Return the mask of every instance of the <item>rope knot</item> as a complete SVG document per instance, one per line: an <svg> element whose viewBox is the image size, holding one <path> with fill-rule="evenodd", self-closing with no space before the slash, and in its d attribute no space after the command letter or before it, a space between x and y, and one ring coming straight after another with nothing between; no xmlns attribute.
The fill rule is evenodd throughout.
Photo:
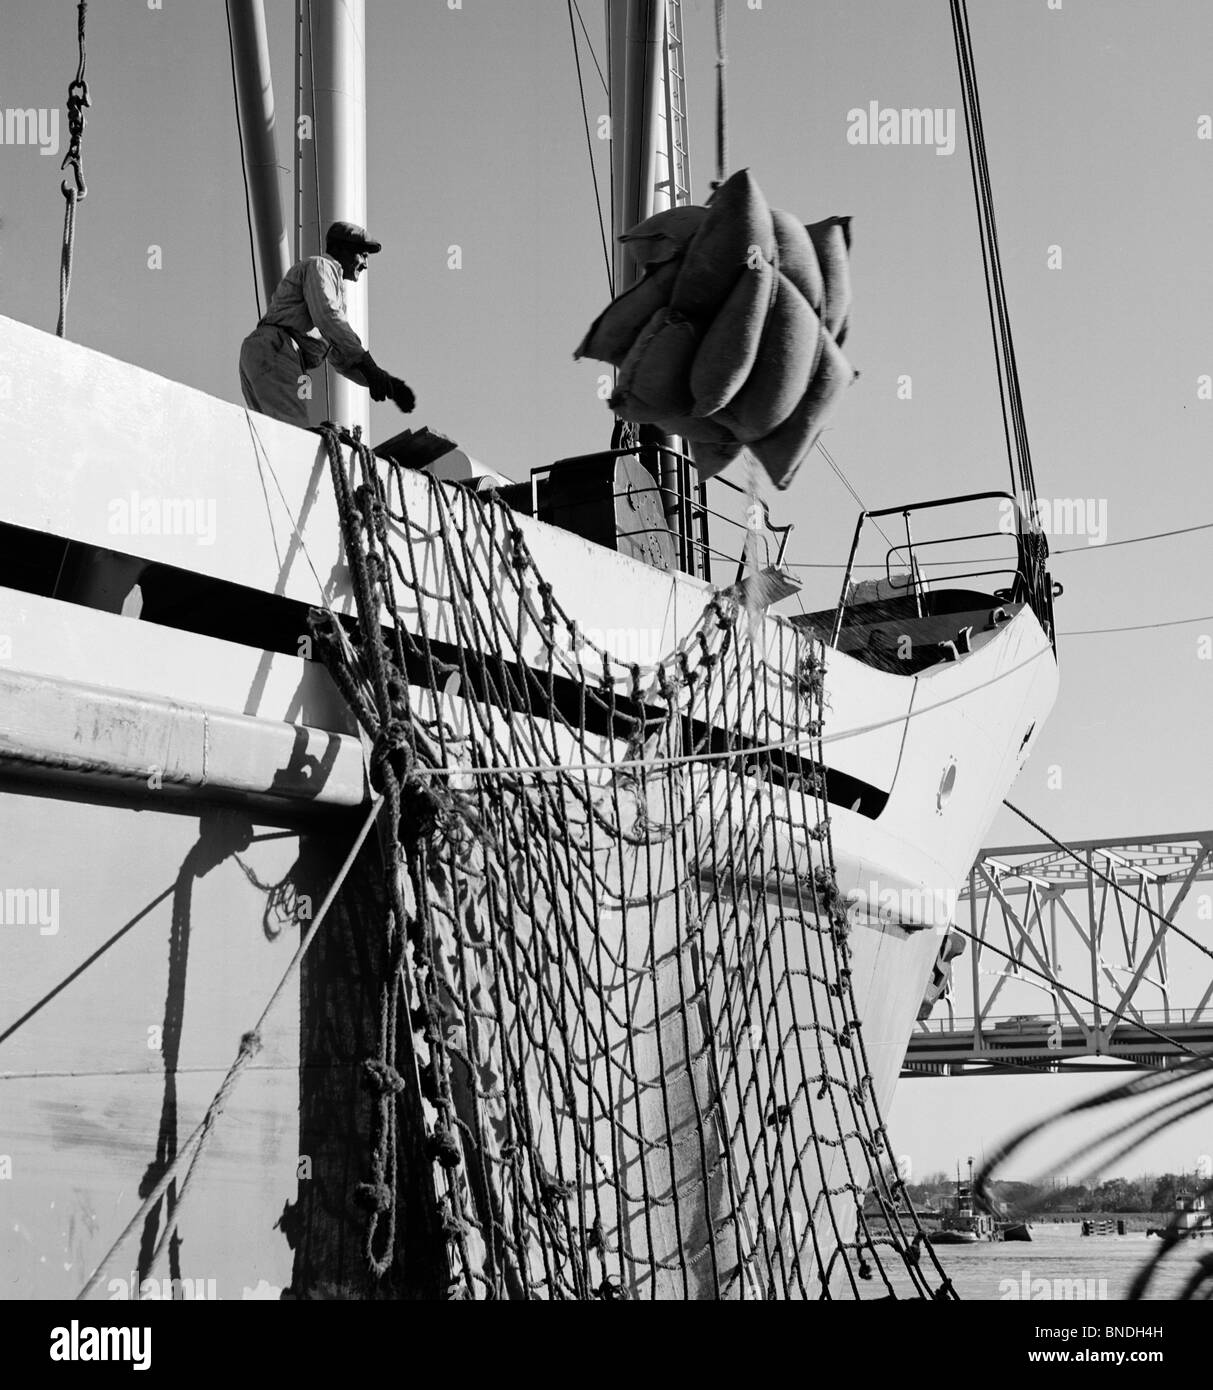
<svg viewBox="0 0 1213 1390"><path fill-rule="evenodd" d="M405 1088L405 1082L397 1070L389 1064L377 1058L367 1058L362 1063L362 1077L364 1086L373 1094L380 1097L397 1094Z"/></svg>
<svg viewBox="0 0 1213 1390"><path fill-rule="evenodd" d="M574 1185L570 1182L562 1181L543 1167L542 1163L537 1160L537 1177L540 1196L547 1210L554 1213L558 1205L573 1195Z"/></svg>
<svg viewBox="0 0 1213 1390"><path fill-rule="evenodd" d="M715 616L718 627L722 630L727 630L735 625L736 613L731 610L727 611L719 596L712 599L710 607Z"/></svg>
<svg viewBox="0 0 1213 1390"><path fill-rule="evenodd" d="M385 1182L363 1182L356 1185L354 1191L355 1201L365 1209L377 1215L390 1211L392 1204L392 1191Z"/></svg>
<svg viewBox="0 0 1213 1390"><path fill-rule="evenodd" d="M400 720L391 720L381 728L373 743L370 758L370 780L374 789L382 795L389 784L389 775L398 784L405 782L412 759L410 732L408 725Z"/></svg>
<svg viewBox="0 0 1213 1390"><path fill-rule="evenodd" d="M427 1146L430 1158L446 1170L452 1170L458 1167L462 1160L462 1150L457 1136L448 1126L437 1126L430 1138Z"/></svg>
<svg viewBox="0 0 1213 1390"><path fill-rule="evenodd" d="M553 600L553 589L551 583L541 580L537 585L542 604L545 625L550 629L555 626L555 614Z"/></svg>
<svg viewBox="0 0 1213 1390"><path fill-rule="evenodd" d="M509 531L509 537L511 544L511 552L510 561L514 568L520 571L526 570L528 563L528 554L523 533L520 528L514 527Z"/></svg>
<svg viewBox="0 0 1213 1390"><path fill-rule="evenodd" d="M401 788L401 803L398 836L401 843L409 847L430 840L440 827L442 806L437 793L427 782L417 776L408 776Z"/></svg>
<svg viewBox="0 0 1213 1390"><path fill-rule="evenodd" d="M448 1206L444 1204L441 1221L443 1233L449 1240L458 1241L466 1237L470 1228L468 1224Z"/></svg>

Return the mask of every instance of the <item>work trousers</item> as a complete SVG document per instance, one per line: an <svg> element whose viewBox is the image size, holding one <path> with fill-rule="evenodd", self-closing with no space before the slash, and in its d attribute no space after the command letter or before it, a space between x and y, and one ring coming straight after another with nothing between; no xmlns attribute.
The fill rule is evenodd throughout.
<svg viewBox="0 0 1213 1390"><path fill-rule="evenodd" d="M240 380L244 400L250 409L302 428L308 427L308 401L300 393L306 373L302 365L299 351L290 335L283 329L267 325L259 325L243 340L239 360Z"/></svg>

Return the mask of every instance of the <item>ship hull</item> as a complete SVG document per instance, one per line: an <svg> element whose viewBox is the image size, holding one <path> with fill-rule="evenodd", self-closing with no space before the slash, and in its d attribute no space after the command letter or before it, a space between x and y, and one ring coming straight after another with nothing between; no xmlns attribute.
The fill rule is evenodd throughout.
<svg viewBox="0 0 1213 1390"><path fill-rule="evenodd" d="M0 1233L5 1297L66 1297L79 1291L198 1123L287 964L302 921L266 923L275 884L318 900L335 877L369 797L352 717L304 644L274 648L99 611L85 585L71 602L0 587L7 704L24 713L0 748L0 840L12 910L0 936L0 1079L4 1100ZM145 565L172 566L287 603L355 608L324 456L314 437L6 320L6 370L19 389L0 399L0 427L15 451L1 522ZM1056 666L1045 635L1025 610L966 660L909 678L878 671L838 652L826 652L824 765L832 796L828 810L838 885L850 907L851 984L873 1099L886 1114L954 896L1056 693ZM365 854L334 912L334 946L284 991L210 1141L165 1263L148 1267L172 1192L120 1241L92 1296L367 1296L352 1185L365 1171L372 1143L355 1076L372 1042L376 973L354 924L375 873ZM528 552L582 630L625 665L673 652L703 619L713 592L519 516ZM455 650L468 647L441 587L449 557L438 542L460 490L405 476L398 503L424 537L413 610L401 605L404 624ZM818 1200L848 1161L845 1142L799 1190L803 1213L826 1247L854 1239L854 1206L825 1219ZM224 507L209 543L149 524L140 502L195 499ZM402 1200L417 1203L408 1230L425 1235L433 1178L414 1155ZM470 692L416 684L413 701L466 724ZM768 618L754 640L775 670L800 648L788 626ZM396 1271L395 1294L434 1295L444 1276L440 1261ZM514 660L548 676L551 663L536 625L522 623ZM642 1296L700 1296L721 1284L648 1282ZM589 747L605 763L624 754L624 741L604 727ZM750 885L766 900L783 901L790 889L777 878ZM772 1289L735 1280L734 1295L768 1296ZM771 731L751 720L747 735L759 744ZM832 1005L823 997L804 1001L823 1018ZM797 1240L793 1219L771 1239Z"/></svg>

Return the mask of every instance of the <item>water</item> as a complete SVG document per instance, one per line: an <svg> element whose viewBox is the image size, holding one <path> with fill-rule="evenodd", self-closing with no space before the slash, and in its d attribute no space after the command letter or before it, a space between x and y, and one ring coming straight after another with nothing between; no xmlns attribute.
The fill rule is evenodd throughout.
<svg viewBox="0 0 1213 1390"><path fill-rule="evenodd" d="M1053 1223L1032 1226L1032 1242L992 1242L934 1247L935 1253L963 1300L1023 1299L1026 1279L1027 1296L1034 1301L1081 1298L1124 1300L1137 1271L1159 1248L1159 1240L1134 1231L1122 1237L1082 1237L1080 1223ZM1213 1250L1209 1239L1183 1240L1156 1269L1145 1297L1152 1299L1173 1299L1182 1289L1193 1270L1196 1258ZM892 1274L892 1259L887 1257L882 1261ZM901 1293L901 1280L894 1279L895 1286Z"/></svg>

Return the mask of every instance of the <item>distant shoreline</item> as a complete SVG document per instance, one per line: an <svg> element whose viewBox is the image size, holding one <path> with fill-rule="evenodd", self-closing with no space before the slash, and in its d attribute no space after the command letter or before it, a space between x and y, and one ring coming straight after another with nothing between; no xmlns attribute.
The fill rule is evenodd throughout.
<svg viewBox="0 0 1213 1390"><path fill-rule="evenodd" d="M1126 1233L1143 1233L1150 1228L1165 1228L1173 1217L1174 1212L1121 1212L1100 1210L1089 1212L1053 1212L1025 1217L1009 1214L995 1218L998 1222L1022 1223L1032 1226L1075 1224L1103 1221L1124 1222ZM928 1229L940 1220L940 1215L932 1212L916 1212L918 1219ZM864 1213L868 1223L887 1222L882 1212ZM909 1212L897 1212L903 1222L910 1220Z"/></svg>

